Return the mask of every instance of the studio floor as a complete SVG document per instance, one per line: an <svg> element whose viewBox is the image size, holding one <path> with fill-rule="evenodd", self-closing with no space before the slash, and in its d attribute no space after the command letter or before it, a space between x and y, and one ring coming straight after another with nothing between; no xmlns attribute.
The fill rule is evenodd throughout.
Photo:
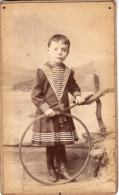
<svg viewBox="0 0 119 195"><path fill-rule="evenodd" d="M75 191L79 192L79 189L82 195L85 190L88 190L87 187L93 190L91 191L96 193L97 189L101 191L105 191L109 190L110 186L108 182L108 186L107 184L99 182L99 178L90 177L88 173L89 169L88 164L87 166L83 172L77 177L75 182L71 182L66 184L60 184L60 183L65 180L59 180L55 186L50 186L42 184L34 180L26 173L21 164L19 156L19 148L17 147L8 146L4 146L3 151L3 156L4 166L2 170L3 178L4 176L3 183L3 187L4 193L20 193L18 194L31 193L33 194L38 193L44 194L48 192L50 192L47 194L59 194L60 191L64 194L66 194L70 190L70 194L74 194ZM29 172L36 178L40 180L45 182L49 182L48 177L46 162L45 148L43 147L22 147L22 154L24 163ZM67 153L67 157L68 165L70 172L71 175L74 175L79 172L83 165L86 159L88 151L88 148L71 147L67 147L66 149ZM112 187L112 182L111 185Z"/></svg>

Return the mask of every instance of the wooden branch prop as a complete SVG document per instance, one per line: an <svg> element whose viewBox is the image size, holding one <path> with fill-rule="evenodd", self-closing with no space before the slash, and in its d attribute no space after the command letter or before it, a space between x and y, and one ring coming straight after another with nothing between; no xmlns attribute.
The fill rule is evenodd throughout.
<svg viewBox="0 0 119 195"><path fill-rule="evenodd" d="M83 105L89 105L96 101L97 100L101 97L108 93L113 93L114 92L114 88L106 88L108 89L99 90L98 92L94 93L92 97L83 103Z"/></svg>
<svg viewBox="0 0 119 195"><path fill-rule="evenodd" d="M100 91L100 87L99 78L95 73L94 76L94 90L95 94L88 100L83 104L90 104L94 102L95 100L96 102L96 116L99 126L101 132L103 137L107 136L106 135L106 128L103 121L101 113L102 105L101 100L99 99L100 97L106 95L104 94L112 92L115 90L113 89L106 89L102 91Z"/></svg>
<svg viewBox="0 0 119 195"><path fill-rule="evenodd" d="M106 135L106 128L103 121L101 113L102 105L101 100L99 99L97 100L96 101L96 115L99 127L103 137L107 136Z"/></svg>
<svg viewBox="0 0 119 195"><path fill-rule="evenodd" d="M102 104L100 99L97 99L96 102L96 116L100 130L102 134L102 136L106 137L105 136L106 132L106 128L102 119L101 111L102 109ZM95 73L94 75L94 91L97 92L100 88L99 78Z"/></svg>
<svg viewBox="0 0 119 195"><path fill-rule="evenodd" d="M96 74L93 75L94 83L94 92L96 92L100 89L100 85L99 78Z"/></svg>

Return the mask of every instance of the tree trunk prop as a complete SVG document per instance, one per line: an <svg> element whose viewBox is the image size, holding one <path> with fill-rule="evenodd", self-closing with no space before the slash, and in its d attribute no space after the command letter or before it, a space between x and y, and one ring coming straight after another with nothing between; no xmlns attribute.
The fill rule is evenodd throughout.
<svg viewBox="0 0 119 195"><path fill-rule="evenodd" d="M115 150L115 136L114 132L110 132L112 133L107 133L109 134L105 137L107 138L102 138L93 142L92 151L91 149L90 156L90 160L88 166L87 165L88 170L87 170L89 175L92 177L97 177L102 183L105 182L110 181L115 182L115 154L114 156Z"/></svg>

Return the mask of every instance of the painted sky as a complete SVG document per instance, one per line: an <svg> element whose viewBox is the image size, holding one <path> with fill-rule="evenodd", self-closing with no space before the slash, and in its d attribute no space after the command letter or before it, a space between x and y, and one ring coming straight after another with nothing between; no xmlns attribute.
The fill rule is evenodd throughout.
<svg viewBox="0 0 119 195"><path fill-rule="evenodd" d="M70 67L79 67L87 64L95 66L96 71L100 76L101 74L102 82L112 85L113 81L114 71L114 34L113 3L110 3L111 10L109 7L109 3L104 2L102 3L99 2L95 3L52 3L21 3L7 4L5 5L6 9L2 9L2 53L3 65L4 69L8 69L8 67L18 66L23 67L26 69L35 69L39 67L48 60L47 47L47 43L49 38L54 34L60 33L65 35L69 38L71 42L71 46L70 53L65 63ZM105 72L107 73L105 78ZM110 81L110 77L112 78Z"/></svg>

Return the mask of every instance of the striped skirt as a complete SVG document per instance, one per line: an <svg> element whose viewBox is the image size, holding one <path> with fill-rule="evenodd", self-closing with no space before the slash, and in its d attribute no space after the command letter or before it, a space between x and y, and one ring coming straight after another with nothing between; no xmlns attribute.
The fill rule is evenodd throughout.
<svg viewBox="0 0 119 195"><path fill-rule="evenodd" d="M37 145L46 145L44 146L53 145L57 145L61 144L63 145L74 144L75 141L78 141L78 136L74 126L72 118L68 117L60 116L56 116L54 117L48 118L44 118L40 120L36 121L33 127L32 141L31 139L32 144Z"/></svg>

